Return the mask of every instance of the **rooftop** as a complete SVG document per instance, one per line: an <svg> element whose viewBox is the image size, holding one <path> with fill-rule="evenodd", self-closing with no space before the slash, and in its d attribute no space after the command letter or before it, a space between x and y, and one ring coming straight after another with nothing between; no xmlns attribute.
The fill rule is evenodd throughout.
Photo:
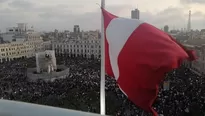
<svg viewBox="0 0 205 116"><path fill-rule="evenodd" d="M184 44L193 45L200 46L204 44L205 44L205 39L188 39L190 40L186 40L184 43Z"/></svg>

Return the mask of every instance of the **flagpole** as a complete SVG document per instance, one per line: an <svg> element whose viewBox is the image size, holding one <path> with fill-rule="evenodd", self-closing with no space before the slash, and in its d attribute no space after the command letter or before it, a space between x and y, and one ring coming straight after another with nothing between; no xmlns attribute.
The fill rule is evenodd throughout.
<svg viewBox="0 0 205 116"><path fill-rule="evenodd" d="M104 35L104 18L102 12L101 14L101 82L100 86L101 84L100 89L100 113L101 115L105 115L106 114L105 107L105 43L104 38L105 40ZM101 0L101 8L105 8L105 0Z"/></svg>
<svg viewBox="0 0 205 116"><path fill-rule="evenodd" d="M141 116L144 116L144 111L142 111Z"/></svg>

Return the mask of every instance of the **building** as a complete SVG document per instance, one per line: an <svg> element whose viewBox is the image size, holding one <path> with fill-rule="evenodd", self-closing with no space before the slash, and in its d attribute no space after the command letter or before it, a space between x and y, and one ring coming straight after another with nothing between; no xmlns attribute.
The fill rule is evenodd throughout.
<svg viewBox="0 0 205 116"><path fill-rule="evenodd" d="M140 11L137 9L133 10L131 12L131 18L134 19L140 19Z"/></svg>
<svg viewBox="0 0 205 116"><path fill-rule="evenodd" d="M197 60L196 60L192 62L186 61L184 64L193 71L199 74L205 74L205 39L194 39L196 40L191 39L189 40L188 40L182 44L188 49L190 49L194 50L197 56Z"/></svg>
<svg viewBox="0 0 205 116"><path fill-rule="evenodd" d="M54 42L52 44L53 49L54 49L57 56L62 55L66 55L70 57L76 57L93 58L100 58L101 50L100 43L100 39L94 39L88 38L90 39L71 39L62 41Z"/></svg>
<svg viewBox="0 0 205 116"><path fill-rule="evenodd" d="M25 40L23 41L15 41L8 43L0 44L0 62L8 61L13 60L20 58L27 58L35 56L35 53L49 49L51 49L51 42L49 41L43 42L42 38L37 34L28 34L26 35L25 36Z"/></svg>
<svg viewBox="0 0 205 116"><path fill-rule="evenodd" d="M91 31L81 31L79 25L74 25L73 30L73 32L67 31L59 32L55 31L54 33L58 33L58 38L56 38L55 34L48 37L53 38L51 43L52 45L52 49L55 50L56 56L65 55L71 57L79 57L77 56L88 58L99 58L101 53L100 50L100 32L99 30Z"/></svg>
<svg viewBox="0 0 205 116"><path fill-rule="evenodd" d="M178 42L182 43L187 41L189 37L190 36L186 35L181 34L183 35L178 35L175 37Z"/></svg>
<svg viewBox="0 0 205 116"><path fill-rule="evenodd" d="M80 26L78 25L74 25L73 32L65 31L61 33L61 35L65 35L67 36L62 36L61 39L53 39L52 44L52 49L55 50L56 56L62 55L66 55L70 57L79 57L77 56L88 58L100 58L100 53L101 55L100 49L101 51L100 44L100 34L99 30L91 31L80 31Z"/></svg>
<svg viewBox="0 0 205 116"><path fill-rule="evenodd" d="M188 22L187 27L187 31L190 32L191 30L191 10L189 10Z"/></svg>
<svg viewBox="0 0 205 116"><path fill-rule="evenodd" d="M164 31L168 33L169 31L169 26L167 25L164 26Z"/></svg>
<svg viewBox="0 0 205 116"><path fill-rule="evenodd" d="M27 24L25 23L19 23L18 22L17 27L9 27L6 29L6 33L11 33L9 34L14 33L12 34L21 33L25 33L27 30Z"/></svg>
<svg viewBox="0 0 205 116"><path fill-rule="evenodd" d="M78 25L74 25L73 32L76 34L80 33L80 26Z"/></svg>
<svg viewBox="0 0 205 116"><path fill-rule="evenodd" d="M8 32L1 34L1 35L4 41L6 36L8 41L9 42L0 44L0 62L2 62L14 60L20 58L27 58L35 56L35 55L37 52L51 49L51 41L46 41L44 42L42 38L38 32L22 31L21 28L24 29L24 27L21 23L19 30L24 33L19 33L19 31L15 31L11 33L9 32Z"/></svg>
<svg viewBox="0 0 205 116"><path fill-rule="evenodd" d="M92 39L99 39L100 37L100 31L98 30L94 31L85 31L87 32L82 31L81 34L82 39L87 39L91 38Z"/></svg>
<svg viewBox="0 0 205 116"><path fill-rule="evenodd" d="M6 37L8 41L7 43L0 44L0 62L10 61L15 59L22 58L27 58L35 56L36 53L39 52L52 49L55 50L56 56L65 55L69 56L70 57L77 57L79 56L87 58L100 58L101 51L100 44L100 33L98 30L94 31L85 31L87 32L80 31L80 27L76 24L74 27L74 32L64 31L65 32L60 32L57 30L45 36L46 35L43 36L50 38L49 41L43 41L43 39L40 34L34 31L29 31L29 29L28 29L23 33L19 33L19 31L13 32L9 32L1 34L4 40ZM19 27L23 27L22 25Z"/></svg>
<svg viewBox="0 0 205 116"><path fill-rule="evenodd" d="M45 41L41 43L41 50L39 51L52 50L52 45L51 41Z"/></svg>

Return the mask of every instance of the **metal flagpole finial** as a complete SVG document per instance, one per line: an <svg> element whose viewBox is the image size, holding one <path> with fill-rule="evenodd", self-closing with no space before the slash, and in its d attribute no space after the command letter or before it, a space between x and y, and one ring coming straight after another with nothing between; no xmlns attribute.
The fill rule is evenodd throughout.
<svg viewBox="0 0 205 116"><path fill-rule="evenodd" d="M101 0L101 8L105 8L105 0Z"/></svg>

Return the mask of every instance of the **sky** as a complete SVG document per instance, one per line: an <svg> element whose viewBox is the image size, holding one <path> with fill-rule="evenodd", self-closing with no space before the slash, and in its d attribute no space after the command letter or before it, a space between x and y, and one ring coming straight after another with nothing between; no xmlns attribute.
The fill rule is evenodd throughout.
<svg viewBox="0 0 205 116"><path fill-rule="evenodd" d="M99 5L102 2L99 0L0 0L0 30L5 31L7 27L12 27L16 26L16 23L26 23L30 26L34 26L35 29L39 31L53 31L55 28L61 31L66 30L72 30L74 25L80 25L81 30L93 30L100 29L101 15ZM140 19L155 26L163 29L164 25L168 25L170 29L179 29L187 27L188 17L188 13L190 9L192 12L192 18L191 16L192 24L192 29L200 29L205 28L205 0L106 0L106 9L110 12L118 16L130 18L131 14L131 10L138 8L140 11Z"/></svg>

